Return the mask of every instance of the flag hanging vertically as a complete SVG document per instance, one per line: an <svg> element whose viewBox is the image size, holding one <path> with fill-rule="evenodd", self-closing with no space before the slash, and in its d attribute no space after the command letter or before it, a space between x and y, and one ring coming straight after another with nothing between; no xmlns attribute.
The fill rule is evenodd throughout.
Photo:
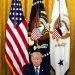
<svg viewBox="0 0 75 75"><path fill-rule="evenodd" d="M5 50L6 50L5 53L5 58L9 66L13 72L14 75L22 75L23 67L24 65L28 64L29 60L28 49L28 39L27 28L27 24L26 19L23 14L21 3L21 1L19 0L12 0L11 9L10 8L10 13L6 26L6 35Z"/></svg>
<svg viewBox="0 0 75 75"><path fill-rule="evenodd" d="M70 65L69 66L70 56L70 24L68 14L65 0L55 0L55 1L52 14L50 26L50 53L51 65L55 71L56 75L65 75L67 71L68 70Z"/></svg>
<svg viewBox="0 0 75 75"><path fill-rule="evenodd" d="M49 25L47 16L45 10L43 2L43 0L33 0L33 2L30 16L30 21L28 25L29 27L29 31L30 35L29 40L29 49L30 53L33 51L38 49L43 55L44 59L43 58L44 63L46 63L50 64L49 48L49 35L48 30L49 32Z"/></svg>

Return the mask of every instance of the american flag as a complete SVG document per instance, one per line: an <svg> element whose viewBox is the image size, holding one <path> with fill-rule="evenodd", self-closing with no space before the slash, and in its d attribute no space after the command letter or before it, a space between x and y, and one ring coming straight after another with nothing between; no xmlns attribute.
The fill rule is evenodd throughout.
<svg viewBox="0 0 75 75"><path fill-rule="evenodd" d="M29 60L28 49L28 43L27 28L27 23L25 17L24 17L22 9L20 0L12 0L11 9L10 8L10 13L6 26L6 35L5 50L5 58L9 66L13 72L14 75L22 75L23 67L24 65L28 64Z"/></svg>
<svg viewBox="0 0 75 75"><path fill-rule="evenodd" d="M40 30L37 28L33 29L33 30L31 34L31 38L32 40L36 40L40 38L41 34Z"/></svg>
<svg viewBox="0 0 75 75"><path fill-rule="evenodd" d="M54 39L58 39L61 38L62 34L59 28L55 29L52 35Z"/></svg>

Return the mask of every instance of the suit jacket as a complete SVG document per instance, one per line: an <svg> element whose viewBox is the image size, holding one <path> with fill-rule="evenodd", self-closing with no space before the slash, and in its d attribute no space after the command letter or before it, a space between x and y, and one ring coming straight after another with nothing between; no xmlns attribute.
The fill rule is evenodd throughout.
<svg viewBox="0 0 75 75"><path fill-rule="evenodd" d="M27 64L29 65L25 65L23 68L23 75L35 75L35 70L32 64ZM45 64L46 65L41 65L40 68L39 75L51 75L50 72L50 67L49 66Z"/></svg>

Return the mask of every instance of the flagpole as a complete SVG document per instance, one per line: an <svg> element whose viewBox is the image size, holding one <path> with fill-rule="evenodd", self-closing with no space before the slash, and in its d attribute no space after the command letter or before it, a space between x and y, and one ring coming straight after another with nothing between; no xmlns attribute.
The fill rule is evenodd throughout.
<svg viewBox="0 0 75 75"><path fill-rule="evenodd" d="M59 24L58 26L60 29L61 25L61 19L60 8L60 0L59 1L59 18L58 22L59 20L58 24Z"/></svg>
<svg viewBox="0 0 75 75"><path fill-rule="evenodd" d="M60 24L62 24L61 21L61 9L60 11L61 7L60 4L61 6L61 1L59 0L59 17L60 15L59 20L59 29L62 25ZM64 74L62 72L61 66L60 68L60 75ZM60 55L62 55L61 53Z"/></svg>
<svg viewBox="0 0 75 75"><path fill-rule="evenodd" d="M60 29L61 25L61 19L60 8L60 0L59 1L59 18L58 22L59 20L58 24L59 24L58 26ZM59 73L60 72L59 74L61 75L61 66L60 69Z"/></svg>
<svg viewBox="0 0 75 75"><path fill-rule="evenodd" d="M39 20L39 14L40 16L39 6L40 0L39 1L38 5L37 3L36 5L36 15L37 13L36 23L38 24L37 20L38 22ZM37 38L36 43L37 49L39 45L38 43L38 40ZM37 0L35 1L37 2ZM38 26L37 24L36 26Z"/></svg>

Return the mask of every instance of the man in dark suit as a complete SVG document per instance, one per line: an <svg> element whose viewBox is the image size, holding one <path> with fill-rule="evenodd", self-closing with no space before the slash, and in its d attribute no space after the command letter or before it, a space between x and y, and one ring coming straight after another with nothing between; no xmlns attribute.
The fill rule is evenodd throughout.
<svg viewBox="0 0 75 75"><path fill-rule="evenodd" d="M23 75L50 75L50 66L46 65L47 64L42 64L42 54L39 52L33 52L31 55L31 63L24 66Z"/></svg>

